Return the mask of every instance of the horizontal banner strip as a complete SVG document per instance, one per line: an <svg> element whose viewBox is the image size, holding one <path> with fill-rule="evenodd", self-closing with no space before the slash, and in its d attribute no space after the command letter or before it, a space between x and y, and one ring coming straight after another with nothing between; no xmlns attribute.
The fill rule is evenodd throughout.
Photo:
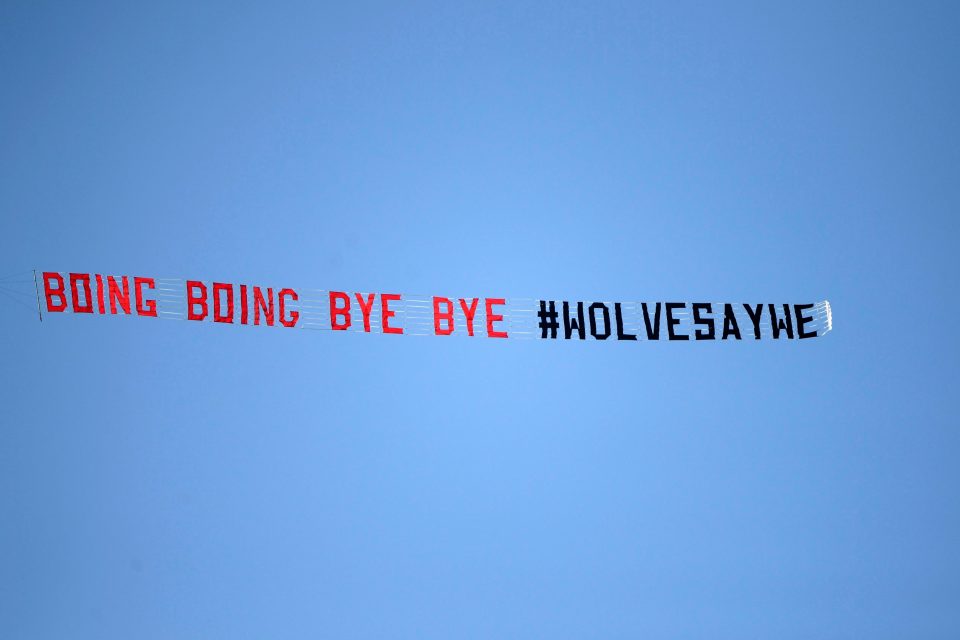
<svg viewBox="0 0 960 640"><path fill-rule="evenodd" d="M828 301L807 304L694 302L590 301L497 297L453 297L238 284L220 281L61 272L38 273L37 303L47 314L64 313L104 315L132 315L245 326L266 326L371 333L501 338L534 338L555 340L676 341L810 338L823 335L832 330L832 311Z"/></svg>

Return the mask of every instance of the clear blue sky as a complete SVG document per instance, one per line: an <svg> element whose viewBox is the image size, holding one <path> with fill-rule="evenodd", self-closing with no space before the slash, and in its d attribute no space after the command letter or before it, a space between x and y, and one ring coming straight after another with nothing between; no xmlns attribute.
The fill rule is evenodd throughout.
<svg viewBox="0 0 960 640"><path fill-rule="evenodd" d="M59 317L40 324L32 310L3 297L0 474L0 636L13 639L328 638L955 638L960 636L960 433L951 397L958 388L957 295L960 15L952 3L836 3L716 6L672 1L656 4L398 3L4 3L0 11L0 272L37 268L224 279L370 291L625 300L833 301L835 329L828 337L796 343L585 344L350 335L102 317Z"/></svg>

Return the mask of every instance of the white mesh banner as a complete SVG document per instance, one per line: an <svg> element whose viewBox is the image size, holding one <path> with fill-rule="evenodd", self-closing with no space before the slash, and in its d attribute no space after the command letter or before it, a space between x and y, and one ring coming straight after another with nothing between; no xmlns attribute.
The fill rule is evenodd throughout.
<svg viewBox="0 0 960 640"><path fill-rule="evenodd" d="M755 303L646 301L585 301L539 298L452 296L346 291L188 279L46 271L36 273L37 301L43 315L63 314L124 315L227 324L404 335L481 337L507 339L584 340L636 342L651 340L686 341L792 340L822 336L832 329L831 303Z"/></svg>

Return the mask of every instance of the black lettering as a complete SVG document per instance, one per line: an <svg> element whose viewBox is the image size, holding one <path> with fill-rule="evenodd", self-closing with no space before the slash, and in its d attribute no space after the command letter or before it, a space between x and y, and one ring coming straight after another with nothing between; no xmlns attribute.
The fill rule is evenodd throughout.
<svg viewBox="0 0 960 640"><path fill-rule="evenodd" d="M668 336L669 340L689 340L689 336L682 334L675 334L674 327L680 323L679 319L674 318L672 314L675 309L681 309L686 307L686 303L668 303L665 303L667 324L668 328Z"/></svg>
<svg viewBox="0 0 960 640"><path fill-rule="evenodd" d="M754 336L756 340L761 339L760 324L763 306L762 304L758 304L755 310L751 308L751 306L747 304L743 304L743 306L746 310L752 322L754 330Z"/></svg>
<svg viewBox="0 0 960 640"><path fill-rule="evenodd" d="M585 339L585 327L583 307L583 302L577 302L577 319L575 320L570 317L569 308L569 303L564 300L563 304L564 328L565 332L565 339L570 339L574 331L577 331L581 340Z"/></svg>
<svg viewBox="0 0 960 640"><path fill-rule="evenodd" d="M798 304L794 306L796 318L798 339L803 339L816 337L818 335L816 331L808 332L804 330L804 326L813 320L813 317L807 317L803 315L803 311L813 308L814 304Z"/></svg>
<svg viewBox="0 0 960 640"><path fill-rule="evenodd" d="M729 304L725 304L724 313L724 323L722 339L726 340L729 335L733 334L737 340L742 340L741 335L732 305L728 303Z"/></svg>
<svg viewBox="0 0 960 640"><path fill-rule="evenodd" d="M559 325L557 320L558 316L556 310L554 301L548 301L540 300L540 309L538 313L539 325L542 339L556 339Z"/></svg>
<svg viewBox="0 0 960 640"><path fill-rule="evenodd" d="M696 340L715 340L715 321L711 318L702 319L699 312L702 310L712 314L712 303L695 303L692 305L693 313L693 320L695 325L705 325L709 328L706 332L702 332L698 328L695 332L695 336Z"/></svg>
<svg viewBox="0 0 960 640"><path fill-rule="evenodd" d="M610 337L611 333L609 313L608 309L603 303L595 302L589 306L590 333L596 340L605 340ZM597 333L597 326L595 310L602 309L603 313L604 328L603 333Z"/></svg>
<svg viewBox="0 0 960 640"><path fill-rule="evenodd" d="M661 303L656 303L655 308L654 319L652 327L648 310L647 303L641 303L644 318L645 328L648 340L658 340L659 338L661 307Z"/></svg>
<svg viewBox="0 0 960 640"><path fill-rule="evenodd" d="M787 304L782 305L784 310L784 319L777 319L774 303L768 305L771 318L771 325L773 333L773 339L778 339L781 333L785 328L788 339L793 339L793 334L791 314Z"/></svg>
<svg viewBox="0 0 960 640"><path fill-rule="evenodd" d="M621 303L615 303L615 316L617 332L617 340L624 340L633 341L637 340L637 336L632 334L625 333L623 329L623 320L622 316Z"/></svg>

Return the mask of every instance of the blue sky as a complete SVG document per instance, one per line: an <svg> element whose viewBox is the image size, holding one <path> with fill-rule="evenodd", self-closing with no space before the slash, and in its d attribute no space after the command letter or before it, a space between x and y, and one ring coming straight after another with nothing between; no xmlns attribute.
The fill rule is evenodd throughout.
<svg viewBox="0 0 960 640"><path fill-rule="evenodd" d="M557 343L346 335L102 317L57 317L40 324L30 308L2 298L3 425L0 436L0 635L12 638L636 638L952 638L960 634L960 519L957 421L948 400L957 387L956 272L958 185L958 10L949 3L904 3L704 6L700 3L348 3L8 3L0 9L0 263L5 274L32 269L175 276L359 290L582 300L832 301L835 330L823 339L789 343Z"/></svg>

